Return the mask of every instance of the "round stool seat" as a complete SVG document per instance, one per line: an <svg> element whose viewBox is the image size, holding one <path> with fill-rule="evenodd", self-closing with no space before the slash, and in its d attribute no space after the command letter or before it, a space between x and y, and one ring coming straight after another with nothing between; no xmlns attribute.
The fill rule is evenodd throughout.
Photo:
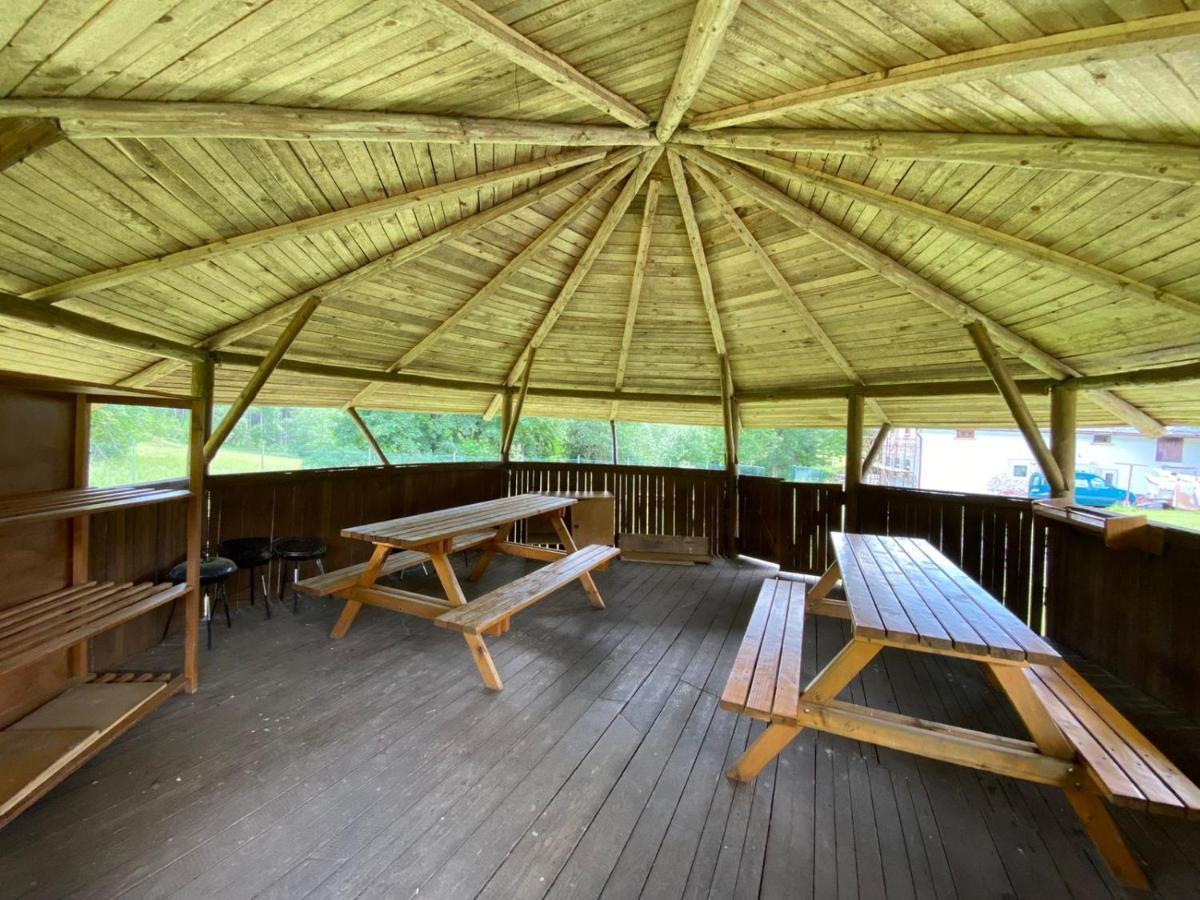
<svg viewBox="0 0 1200 900"><path fill-rule="evenodd" d="M222 556L231 560L240 568L250 568L268 564L273 557L273 551L271 539L264 537L243 537L222 541L219 546Z"/></svg>
<svg viewBox="0 0 1200 900"><path fill-rule="evenodd" d="M204 585L221 582L237 571L238 567L233 560L222 557L211 557L200 562L200 584ZM168 574L168 579L176 584L186 582L187 574L187 561L178 564L171 569Z"/></svg>
<svg viewBox="0 0 1200 900"><path fill-rule="evenodd" d="M284 538L274 542L274 553L276 557L289 560L300 561L319 559L327 552L327 545L319 539L311 538Z"/></svg>

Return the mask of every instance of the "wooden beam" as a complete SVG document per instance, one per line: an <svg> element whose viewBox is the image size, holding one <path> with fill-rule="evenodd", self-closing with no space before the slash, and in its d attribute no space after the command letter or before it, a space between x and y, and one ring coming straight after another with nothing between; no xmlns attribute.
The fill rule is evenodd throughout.
<svg viewBox="0 0 1200 900"><path fill-rule="evenodd" d="M689 162L686 167L688 173L701 187L718 208L727 223L755 258L792 309L839 369L854 383L861 384L862 380L848 359L843 355L798 294L745 224L732 205L703 170ZM869 400L867 405L886 422L887 416L875 400Z"/></svg>
<svg viewBox="0 0 1200 900"><path fill-rule="evenodd" d="M1115 389L1193 381L1200 381L1200 362L1191 362L1178 365L1152 368L1113 373L1084 376L1064 381L1064 387L1075 390Z"/></svg>
<svg viewBox="0 0 1200 900"><path fill-rule="evenodd" d="M277 339L269 352L263 359L211 435L205 442L204 453L207 461L211 462L222 445L278 366L286 353L305 325L320 305L321 299L314 297L306 301Z"/></svg>
<svg viewBox="0 0 1200 900"><path fill-rule="evenodd" d="M523 249L480 289L400 357L389 369L396 371L411 365L460 321L495 295L507 281L560 236L567 226L623 178L629 174L636 164L630 157L611 170ZM640 151L632 149L634 156Z"/></svg>
<svg viewBox="0 0 1200 900"><path fill-rule="evenodd" d="M875 435L861 467L862 478L865 479L876 461L881 451L892 428L891 422L884 421Z"/></svg>
<svg viewBox="0 0 1200 900"><path fill-rule="evenodd" d="M1076 462L1077 393L1056 386L1051 392L1050 429L1050 450L1060 470L1064 483L1064 489L1061 496L1069 502L1074 502Z"/></svg>
<svg viewBox="0 0 1200 900"><path fill-rule="evenodd" d="M820 108L832 102L887 98L906 91L925 91L973 81L1043 71L1064 66L1114 61L1195 48L1200 37L1200 11L1189 11L1056 34L957 53L853 77L765 99L743 103L697 117L691 124L698 129L711 129Z"/></svg>
<svg viewBox="0 0 1200 900"><path fill-rule="evenodd" d="M589 78L558 56L551 53L469 0L433 0L423 6L433 19L462 34L474 43L494 53L563 91L581 102L599 110L629 126L640 128L650 124L649 117L633 104Z"/></svg>
<svg viewBox="0 0 1200 900"><path fill-rule="evenodd" d="M717 150L721 155L746 165L758 167L790 179L794 178L846 198L867 204L879 210L914 219L955 235L1007 253L1024 261L1051 267L1066 275L1081 279L1126 299L1145 301L1166 306L1192 316L1200 317L1200 303L1138 281L1044 246L859 183L800 165L794 165L778 158L732 150Z"/></svg>
<svg viewBox="0 0 1200 900"><path fill-rule="evenodd" d="M393 373L359 367L336 365L285 357L277 366L277 370L316 377L359 382L369 381L413 387L422 387L479 394L500 395L510 390L509 385L467 380L462 380L403 372ZM545 398L581 399L602 402L626 402L715 407L721 402L718 394L687 394L671 392L619 391L566 388L530 387L528 395ZM211 354L218 365L256 369L265 357L256 354L219 350Z"/></svg>
<svg viewBox="0 0 1200 900"><path fill-rule="evenodd" d="M738 493L739 462L738 458L739 426L734 397L734 385L731 366L727 357L722 355L719 360L722 401L721 408L725 442L725 457L726 489L724 516L725 520L726 552L730 558L736 558L738 551L739 506Z"/></svg>
<svg viewBox="0 0 1200 900"><path fill-rule="evenodd" d="M677 131L675 141L717 148L859 156L882 160L911 160L1102 174L1192 185L1200 182L1200 147L1107 139L1036 135L967 134L932 132L886 132L804 129L737 129L718 131Z"/></svg>
<svg viewBox="0 0 1200 900"><path fill-rule="evenodd" d="M766 403L784 401L841 399L857 394L867 398L877 397L890 398L966 396L995 395L995 383L987 379L960 379L954 380L874 383L870 384L848 384L805 387L801 386L739 392L738 398L741 403ZM1016 384L1023 393L1047 395L1055 384L1069 384L1070 380L1058 383L1051 379L1017 379Z"/></svg>
<svg viewBox="0 0 1200 900"><path fill-rule="evenodd" d="M719 357L725 357L727 353L724 335L702 239L680 157L673 152L668 154L669 168L679 204L701 289L701 293L716 351Z"/></svg>
<svg viewBox="0 0 1200 900"><path fill-rule="evenodd" d="M424 255L442 244L465 236L513 212L526 207L558 191L572 186L595 174L611 167L625 152L618 151L600 160L588 163L492 207L448 225L407 245L292 297L278 302L249 318L221 330L201 341L198 346L202 350L213 350L226 347L294 313L309 299L316 296L324 300L369 279L377 277L398 266ZM140 371L118 382L123 386L143 386L173 371L176 366L156 364Z"/></svg>
<svg viewBox="0 0 1200 900"><path fill-rule="evenodd" d="M611 448L611 462L614 466L618 465L619 454L618 451L618 439L615 419L609 419L610 426Z"/></svg>
<svg viewBox="0 0 1200 900"><path fill-rule="evenodd" d="M698 0L695 6L685 46L656 126L656 134L660 142L667 143L688 111L716 56L726 31L740 4L740 0Z"/></svg>
<svg viewBox="0 0 1200 900"><path fill-rule="evenodd" d="M512 417L512 393L506 390L502 393L497 394L493 402L499 404L501 419L501 434L500 457L501 462L506 465L509 461L509 451L505 444Z"/></svg>
<svg viewBox="0 0 1200 900"><path fill-rule="evenodd" d="M987 367L1027 444L1051 488L1052 496L1062 496L1067 489L1063 474L1045 442L1037 425L1012 377L1008 372L984 325L979 322L971 322L966 328L977 349L982 360Z"/></svg>
<svg viewBox="0 0 1200 900"><path fill-rule="evenodd" d="M502 458L506 460L510 457L513 442L529 387L532 369L536 354L536 348L532 348L528 353L519 391L507 422L507 428L502 445Z"/></svg>
<svg viewBox="0 0 1200 900"><path fill-rule="evenodd" d="M164 357L183 362L203 362L208 354L204 349L120 326L69 310L40 305L0 290L0 317L34 325L40 328L74 335L158 357Z"/></svg>
<svg viewBox="0 0 1200 900"><path fill-rule="evenodd" d="M623 387L645 273L648 262L653 229L653 220L656 213L661 184L657 178L649 178L647 182L642 219L622 337L615 378L615 389L619 391Z"/></svg>
<svg viewBox="0 0 1200 900"><path fill-rule="evenodd" d="M53 120L24 117L0 118L0 173L21 162L32 154L66 138Z"/></svg>
<svg viewBox="0 0 1200 900"><path fill-rule="evenodd" d="M863 452L864 402L862 395L852 395L847 401L845 479L845 531L857 533L860 527L859 500L859 489L864 468Z"/></svg>
<svg viewBox="0 0 1200 900"><path fill-rule="evenodd" d="M373 433L356 408L352 406L348 406L346 411L360 431L377 457L384 466L390 466L391 464L381 447Z"/></svg>
<svg viewBox="0 0 1200 900"><path fill-rule="evenodd" d="M654 146L657 142L653 134L641 128L532 122L528 121L330 109L295 108L246 103L168 102L84 98L0 98L0 116L22 116L55 120L68 139L149 138L188 138L237 140L348 141L475 144L506 143L563 147L639 145Z"/></svg>
<svg viewBox="0 0 1200 900"><path fill-rule="evenodd" d="M534 177L600 160L606 155L603 149L588 149L558 154L494 171L432 186L223 239L156 257L98 271L23 293L26 299L53 302L89 292L101 290L139 278L157 276L176 269L214 259L232 252L243 252L278 239L293 239L351 223L367 221L397 214L468 192L520 178Z"/></svg>
<svg viewBox="0 0 1200 900"><path fill-rule="evenodd" d="M983 323L997 340L1013 353L1032 366L1058 380L1082 375L1081 373L995 320L980 312L868 244L737 166L691 147L679 147L675 150L711 173L721 176L759 202L795 225L808 231L870 270L904 289L960 324ZM1089 398L1136 427L1145 428L1155 420L1112 393L1098 391Z"/></svg>
<svg viewBox="0 0 1200 900"><path fill-rule="evenodd" d="M578 260L569 276L514 363L505 379L505 384L511 384L530 352L539 348L565 310L570 301L604 248L629 206L661 155L663 148L653 148L646 151L605 215L588 245Z"/></svg>

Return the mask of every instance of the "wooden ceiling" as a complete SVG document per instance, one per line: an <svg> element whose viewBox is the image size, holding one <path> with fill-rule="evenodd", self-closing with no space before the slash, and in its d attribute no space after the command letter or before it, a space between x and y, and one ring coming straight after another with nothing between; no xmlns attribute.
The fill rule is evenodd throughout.
<svg viewBox="0 0 1200 900"><path fill-rule="evenodd" d="M255 0L221 4L168 0L9 0L0 13L0 241L0 288L32 307L59 309L173 342L228 352L217 372L217 399L230 400L248 379L247 355L265 355L306 300L319 304L258 401L483 413L534 357L526 414L719 424L722 359L726 359L744 426L843 425L842 389L894 383L987 379L964 324L983 321L1018 379L1068 379L1197 362L1200 349L1200 3L1195 0L932 0L901 4L863 0L481 0ZM188 386L181 363L7 314L0 319L0 368L174 391ZM1196 381L1085 392L1080 424L1200 425L1200 384ZM871 398L866 419L905 425L1010 425L1009 413L997 394ZM1045 422L1046 397L1034 393L1029 406ZM352 368L327 378L308 364Z"/></svg>

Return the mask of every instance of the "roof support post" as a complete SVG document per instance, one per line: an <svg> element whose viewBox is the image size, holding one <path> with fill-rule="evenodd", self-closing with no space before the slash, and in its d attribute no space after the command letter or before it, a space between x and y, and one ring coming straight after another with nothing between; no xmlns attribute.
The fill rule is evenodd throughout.
<svg viewBox="0 0 1200 900"><path fill-rule="evenodd" d="M247 409L253 402L304 326L320 304L320 298L311 297L300 309L276 341L270 352L263 359L239 394L221 422L206 441L204 447L206 461L211 462L222 445Z"/></svg>
<svg viewBox="0 0 1200 900"><path fill-rule="evenodd" d="M611 445L611 453L612 465L616 466L618 463L618 441L615 417L609 420L610 425Z"/></svg>
<svg viewBox="0 0 1200 900"><path fill-rule="evenodd" d="M966 328L1010 411L1030 450L1050 485L1053 496L1063 496L1067 490L1067 484L1056 460L1045 443L1040 431L1014 380L1005 367L999 353L988 334L986 326L979 322L971 322Z"/></svg>
<svg viewBox="0 0 1200 900"><path fill-rule="evenodd" d="M1051 408L1050 449L1064 480L1064 489L1061 494L1052 492L1052 497L1056 498L1062 497L1068 503L1074 503L1074 493L1076 461L1077 392L1057 387L1051 390L1050 395Z"/></svg>
<svg viewBox="0 0 1200 900"><path fill-rule="evenodd" d="M862 479L865 480L881 451L892 428L892 424L888 421L884 421L877 432L863 461L861 471Z"/></svg>
<svg viewBox="0 0 1200 900"><path fill-rule="evenodd" d="M859 492L864 467L863 453L864 399L860 393L853 393L848 397L847 404L845 474L844 490L845 494L845 509L844 530L856 534L860 529Z"/></svg>
<svg viewBox="0 0 1200 900"><path fill-rule="evenodd" d="M738 522L738 455L739 425L734 396L732 374L727 357L723 353L719 359L721 379L721 404L724 433L726 479L725 542L729 558L737 557L738 552L737 528Z"/></svg>
<svg viewBox="0 0 1200 900"><path fill-rule="evenodd" d="M207 461L204 451L205 442L211 425L213 396L214 364L212 358L206 356L203 360L192 362L191 383L192 400L190 410L188 476L190 496L188 500L186 518L186 578L190 589L184 598L184 685L187 693L194 693L198 687L199 628L201 603L200 564L204 542L206 495Z"/></svg>
<svg viewBox="0 0 1200 900"><path fill-rule="evenodd" d="M378 442L376 438L356 408L352 406L347 406L346 411L365 438L376 456L384 466L390 466L391 464Z"/></svg>
<svg viewBox="0 0 1200 900"><path fill-rule="evenodd" d="M506 443L507 436L512 416L512 395L509 391L505 390L495 395L489 409L494 405L498 405L501 418L501 436L500 457L502 465L507 465L509 461L509 453ZM485 412L485 419L490 418Z"/></svg>

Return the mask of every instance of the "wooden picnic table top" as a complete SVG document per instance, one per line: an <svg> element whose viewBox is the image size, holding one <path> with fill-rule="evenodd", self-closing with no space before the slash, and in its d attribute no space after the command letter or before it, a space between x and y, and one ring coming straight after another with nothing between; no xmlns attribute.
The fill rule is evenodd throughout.
<svg viewBox="0 0 1200 900"><path fill-rule="evenodd" d="M495 527L570 506L576 502L574 498L549 496L537 494L523 494L342 529L342 537L405 548L417 548L453 538L458 535L491 527Z"/></svg>
<svg viewBox="0 0 1200 900"><path fill-rule="evenodd" d="M915 645L979 659L1004 659L1057 666L1063 662L1059 653L926 540L901 537L835 533L831 534L856 638L900 645Z"/></svg>

